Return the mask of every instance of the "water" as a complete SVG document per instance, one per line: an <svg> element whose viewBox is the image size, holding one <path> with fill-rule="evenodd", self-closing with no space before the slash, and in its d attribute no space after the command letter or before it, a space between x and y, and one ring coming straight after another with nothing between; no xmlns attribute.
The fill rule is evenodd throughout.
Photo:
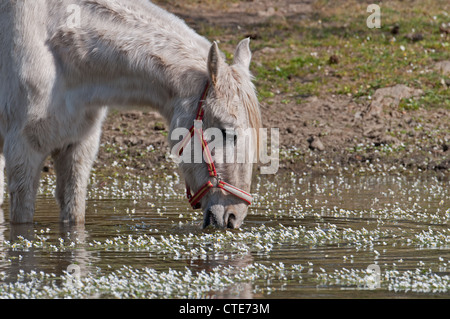
<svg viewBox="0 0 450 319"><path fill-rule="evenodd" d="M450 201L448 177L387 175L353 176L338 175L324 176L298 176L288 173L275 176L260 176L254 180L256 199L241 230L201 229L202 213L191 211L184 196L183 184L177 174L170 173L150 178L126 176L121 178L97 175L92 176L85 226L67 227L58 224L58 209L53 197L55 179L50 173L44 176L37 204L34 224L30 226L11 226L5 213L0 212L0 297L37 298L71 297L76 298L366 298L450 297L450 233L449 229Z"/></svg>

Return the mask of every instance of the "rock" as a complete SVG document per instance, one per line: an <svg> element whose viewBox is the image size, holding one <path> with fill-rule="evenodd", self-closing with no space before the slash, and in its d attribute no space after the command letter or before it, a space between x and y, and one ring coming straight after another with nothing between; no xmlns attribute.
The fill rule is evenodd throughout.
<svg viewBox="0 0 450 319"><path fill-rule="evenodd" d="M441 61L436 63L434 69L439 72L443 74L444 75L450 75L450 61L448 60L444 60L446 61Z"/></svg>
<svg viewBox="0 0 450 319"><path fill-rule="evenodd" d="M324 151L325 149L324 145L323 144L319 138L317 137L310 136L307 140L307 141L309 144L309 148L312 150Z"/></svg>
<svg viewBox="0 0 450 319"><path fill-rule="evenodd" d="M410 88L403 84L399 84L392 87L383 88L377 89L372 97L372 101L369 107L368 115L381 115L384 109L388 107L397 108L399 104L401 99L421 96L423 94L423 90Z"/></svg>
<svg viewBox="0 0 450 319"><path fill-rule="evenodd" d="M118 145L123 145L124 143L124 137L120 135L116 136L114 136L113 139L113 143L117 144Z"/></svg>

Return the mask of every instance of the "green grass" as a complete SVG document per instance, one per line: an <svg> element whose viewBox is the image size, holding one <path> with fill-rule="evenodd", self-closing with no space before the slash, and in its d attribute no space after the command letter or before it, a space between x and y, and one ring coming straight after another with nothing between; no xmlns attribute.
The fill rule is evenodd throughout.
<svg viewBox="0 0 450 319"><path fill-rule="evenodd" d="M304 16L300 19L295 16L282 19L270 19L257 25L242 25L237 29L235 25L217 25L199 21L196 26L197 31L211 40L221 40L220 47L226 53L227 59L231 61L237 41L249 34L257 34L256 39L252 40L251 46L254 53L265 52L253 58L252 71L255 76L260 100L270 105L279 100L278 95L282 93L281 99L301 102L302 98L312 95L331 94L344 94L357 98L370 96L379 88L401 84L420 89L425 93L419 100L403 101L399 107L403 110L415 110L421 108L443 108L450 109L450 89L441 83L449 83L449 77L438 73L433 69L437 61L450 60L450 36L440 33L439 26L450 21L450 4L447 0L401 1L397 0L380 3L381 11L381 29L369 29L366 24L368 4L357 0L339 1L320 0L313 5L313 13ZM227 11L232 3L223 4L216 0L208 0L204 5L208 8ZM415 42L407 38L407 34L420 33L424 39ZM329 60L332 55L338 57L338 63L330 64ZM395 25L399 26L399 33L394 35L390 32ZM195 5L196 0L190 0L186 5ZM273 48L269 52L261 51L266 48ZM179 0L169 0L175 5Z"/></svg>
<svg viewBox="0 0 450 319"><path fill-rule="evenodd" d="M257 64L253 68L261 98L265 100L273 98L277 93L285 93L294 96L302 96L326 94L347 94L356 97L372 95L377 88L401 84L421 89L426 93L420 99L412 101L402 101L400 108L406 110L437 107L450 109L449 88L442 84L449 78L436 72L433 67L437 61L450 59L449 37L439 33L439 24L448 22L450 18L447 13L449 5L443 1L431 1L415 2L413 6L394 2L382 4L382 29L368 29L365 23L367 16L363 5L358 5L354 11L337 6L324 10L312 19L306 19L301 22L264 25L258 27L259 38L251 44L258 50L265 47L275 48L276 54L261 55ZM420 33L424 38L420 41L414 42L405 36L410 33ZM395 25L400 25L400 32L396 35L391 34L391 28ZM330 55L338 56L338 64L329 64ZM331 4L325 0L326 5Z"/></svg>

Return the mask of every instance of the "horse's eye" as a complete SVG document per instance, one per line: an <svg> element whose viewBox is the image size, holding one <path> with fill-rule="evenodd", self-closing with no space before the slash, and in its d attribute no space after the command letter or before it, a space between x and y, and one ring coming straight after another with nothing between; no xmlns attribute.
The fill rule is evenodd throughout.
<svg viewBox="0 0 450 319"><path fill-rule="evenodd" d="M237 136L233 130L222 129L221 131L223 136L224 141L228 140L226 139L229 138L233 138L234 145L236 145L237 140Z"/></svg>
<svg viewBox="0 0 450 319"><path fill-rule="evenodd" d="M225 129L221 129L221 132L224 139L226 139L227 135L227 131Z"/></svg>

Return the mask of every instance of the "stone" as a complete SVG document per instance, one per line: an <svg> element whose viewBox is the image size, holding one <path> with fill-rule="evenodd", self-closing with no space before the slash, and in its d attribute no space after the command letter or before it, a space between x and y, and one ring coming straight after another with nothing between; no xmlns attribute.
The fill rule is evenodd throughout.
<svg viewBox="0 0 450 319"><path fill-rule="evenodd" d="M325 148L321 140L317 137L310 136L307 140L307 141L309 144L309 148L313 150L324 151L325 149Z"/></svg>
<svg viewBox="0 0 450 319"><path fill-rule="evenodd" d="M436 63L434 69L439 72L443 74L444 75L450 75L450 60L446 60L444 61L440 61Z"/></svg>
<svg viewBox="0 0 450 319"><path fill-rule="evenodd" d="M397 108L401 100L407 98L418 97L422 95L423 91L419 89L414 89L402 84L399 84L394 86L385 88L381 88L375 91L374 95L372 97L372 101L369 107L368 115L381 115L385 108Z"/></svg>

